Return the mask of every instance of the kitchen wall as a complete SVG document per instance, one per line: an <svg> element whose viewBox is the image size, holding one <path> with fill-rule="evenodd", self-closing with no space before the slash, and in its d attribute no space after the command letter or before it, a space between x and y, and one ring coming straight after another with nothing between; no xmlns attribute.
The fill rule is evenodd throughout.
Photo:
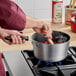
<svg viewBox="0 0 76 76"><path fill-rule="evenodd" d="M51 15L52 11L51 13L52 9L52 0L11 0L17 3L27 15L37 18L51 18ZM65 18L65 5L68 5L70 2L70 0L63 0L63 18Z"/></svg>

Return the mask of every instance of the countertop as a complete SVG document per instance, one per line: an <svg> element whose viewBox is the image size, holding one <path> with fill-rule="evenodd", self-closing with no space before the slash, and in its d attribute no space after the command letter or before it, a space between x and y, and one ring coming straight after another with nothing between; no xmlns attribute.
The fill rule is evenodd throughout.
<svg viewBox="0 0 76 76"><path fill-rule="evenodd" d="M14 45L16 44L12 45L9 45L5 43L0 39L0 49L1 53L3 51L9 51L14 50L12 51L19 50L32 50L33 48L31 41L31 37L34 32L32 29L25 29L24 31L23 29L23 34L30 37L30 40L28 42L27 40L25 44L18 44ZM71 39L70 42L70 46L76 46L76 33L72 32L70 26L69 25L61 24L51 24L51 26L52 30L56 30L64 32L70 35Z"/></svg>

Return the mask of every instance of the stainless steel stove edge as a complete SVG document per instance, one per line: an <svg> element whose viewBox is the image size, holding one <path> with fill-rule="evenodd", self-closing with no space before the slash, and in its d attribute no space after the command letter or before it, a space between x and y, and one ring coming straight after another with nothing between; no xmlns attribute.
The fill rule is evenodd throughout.
<svg viewBox="0 0 76 76"><path fill-rule="evenodd" d="M11 76L34 76L31 70L25 60L20 50L16 51L7 51L3 52L4 60L5 64L10 75Z"/></svg>

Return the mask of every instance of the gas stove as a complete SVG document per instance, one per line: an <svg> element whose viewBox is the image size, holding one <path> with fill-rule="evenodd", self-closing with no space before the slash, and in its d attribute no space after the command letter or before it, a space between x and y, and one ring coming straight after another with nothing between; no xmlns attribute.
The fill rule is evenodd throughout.
<svg viewBox="0 0 76 76"><path fill-rule="evenodd" d="M7 68L9 68L8 72L11 72L9 73L13 72L12 69L15 65L16 68L17 65L18 67L17 68L21 69L22 67L22 72L24 68L23 64L24 65L27 64L25 68L28 66L29 70L27 68L29 74L31 70L31 74L30 75L33 76L76 76L76 47L70 47L68 50L68 54L66 58L63 60L59 62L54 62L42 61L38 59L34 56L33 50L27 50L19 51L17 52L21 52L19 53L15 52L14 50L14 53L9 52L9 53L4 52L3 55ZM14 74L13 73L9 76L17 76L17 75L20 76L20 74L18 75L17 73L16 75ZM18 57L15 58L15 59L11 59L12 57L13 56L18 56ZM29 76L29 75L25 75L20 71L22 74L21 76ZM14 61L16 59L17 61L16 60L16 65ZM16 58L20 58L21 58L22 56L22 59L19 59ZM18 60L21 61L17 63ZM20 54L20 57L19 56L19 54ZM21 68L19 68L20 66ZM26 72L25 70L24 72ZM23 61L25 62L22 62ZM18 74L18 71L17 72Z"/></svg>

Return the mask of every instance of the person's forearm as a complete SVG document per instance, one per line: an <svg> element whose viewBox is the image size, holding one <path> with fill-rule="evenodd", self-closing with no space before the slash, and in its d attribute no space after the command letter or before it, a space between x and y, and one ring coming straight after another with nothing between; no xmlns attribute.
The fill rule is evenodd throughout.
<svg viewBox="0 0 76 76"><path fill-rule="evenodd" d="M38 20L30 17L28 16L26 16L26 28L32 28L36 26L38 22Z"/></svg>
<svg viewBox="0 0 76 76"><path fill-rule="evenodd" d="M8 30L1 27L0 28L0 35L6 30Z"/></svg>

